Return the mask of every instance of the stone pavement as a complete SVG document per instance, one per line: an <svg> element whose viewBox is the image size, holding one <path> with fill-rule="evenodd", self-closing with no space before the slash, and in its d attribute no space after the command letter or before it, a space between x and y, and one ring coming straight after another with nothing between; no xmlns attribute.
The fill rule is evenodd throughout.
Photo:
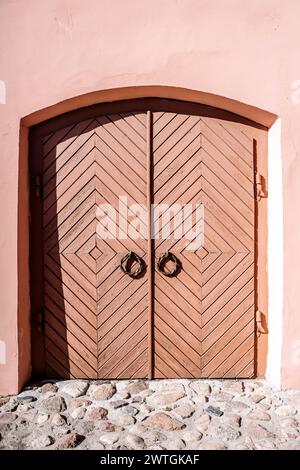
<svg viewBox="0 0 300 470"><path fill-rule="evenodd" d="M241 449L291 449L300 450L300 391L275 391L263 380L231 381L205 380L113 381L49 381L32 384L17 396L0 397L0 449L121 449L169 449L174 450L189 449Z"/></svg>

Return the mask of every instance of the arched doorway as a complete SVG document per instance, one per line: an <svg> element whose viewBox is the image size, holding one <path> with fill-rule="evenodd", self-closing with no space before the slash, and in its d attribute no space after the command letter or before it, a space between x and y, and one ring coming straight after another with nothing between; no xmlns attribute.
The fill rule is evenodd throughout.
<svg viewBox="0 0 300 470"><path fill-rule="evenodd" d="M255 324L258 289L257 251L258 245L257 187L256 183L257 161L266 157L266 128L229 112L197 104L163 99L146 98L93 106L69 113L35 127L31 132L31 204L32 222L31 245L31 283L33 364L35 372L62 377L117 378L142 377L251 377L255 375L257 358ZM193 214L198 203L204 205L204 243L195 249L188 250L185 237L175 237L175 219L179 209L189 204ZM153 216L148 217L151 204L172 207L172 226L167 237L162 236L162 225L158 231L158 237L153 237ZM146 219L139 218L140 226L145 222L147 236L136 239L132 230L125 233L124 219L125 197L127 214L135 207L146 207ZM104 204L112 207L108 219L116 222L116 233L110 225L111 238L101 240L98 235L99 207ZM130 251L138 255L143 272L136 276L127 275L120 266L122 260ZM157 265L160 257L170 252L178 262L178 268L173 276L166 275L172 267ZM125 259L125 269L134 273L136 260L129 267Z"/></svg>

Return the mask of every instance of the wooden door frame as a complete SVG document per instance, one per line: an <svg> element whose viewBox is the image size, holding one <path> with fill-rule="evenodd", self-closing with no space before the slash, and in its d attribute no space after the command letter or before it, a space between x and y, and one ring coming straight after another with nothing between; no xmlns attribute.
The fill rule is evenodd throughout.
<svg viewBox="0 0 300 470"><path fill-rule="evenodd" d="M129 111L149 111L181 112L193 115L200 114L211 117L233 121L248 125L254 128L267 130L267 128L255 122L231 112L205 105L179 100L147 97L93 105L63 114L30 128L29 141L30 214L30 285L31 312L31 334L33 374L41 376L44 374L44 358L43 335L37 333L37 323L42 314L43 308L43 285L41 199L36 197L36 193L41 190L38 186L38 178L41 173L41 145L43 136L77 122L103 114L110 114ZM266 269L267 263L267 199L263 198L260 202L255 202L255 244L256 248L255 252L256 266L255 272L256 294L256 308L262 312L264 325L267 326L267 273ZM267 335L262 334L257 338L255 352L256 376L264 376L266 365ZM264 179L265 188L267 188L267 145L258 145L256 156L256 171L260 172ZM36 262L37 257L42 261Z"/></svg>

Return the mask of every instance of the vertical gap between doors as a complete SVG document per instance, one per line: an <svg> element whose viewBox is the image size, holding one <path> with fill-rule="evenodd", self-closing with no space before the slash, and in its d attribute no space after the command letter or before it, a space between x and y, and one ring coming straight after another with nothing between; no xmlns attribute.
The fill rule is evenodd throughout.
<svg viewBox="0 0 300 470"><path fill-rule="evenodd" d="M153 344L154 339L153 336L153 251L152 228L152 190L153 180L152 175L153 171L152 154L152 113L149 109L147 112L147 231L148 247L148 291L149 295L148 318L148 345L149 363L148 378L153 379L153 362L154 357Z"/></svg>

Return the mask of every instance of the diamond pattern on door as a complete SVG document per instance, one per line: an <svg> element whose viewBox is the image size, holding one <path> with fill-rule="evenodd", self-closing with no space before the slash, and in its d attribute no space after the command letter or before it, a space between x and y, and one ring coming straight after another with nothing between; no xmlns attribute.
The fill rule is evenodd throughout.
<svg viewBox="0 0 300 470"><path fill-rule="evenodd" d="M44 142L44 165L43 169L44 199L43 203L45 287L45 343L47 372L56 375L75 377L112 377L116 378L143 377L147 375L147 295L147 276L134 280L124 275L119 268L121 258L129 251L134 251L145 258L147 242L143 240L121 239L100 239L97 234L97 207L102 204L110 204L119 218L119 196L126 194L129 205L134 203L145 204L146 185L145 138L145 114L103 116L57 132Z"/></svg>
<svg viewBox="0 0 300 470"><path fill-rule="evenodd" d="M155 256L167 251L174 253L182 262L182 270L176 277L168 278L155 271L155 312L154 317L155 333L155 377L239 377L252 376L254 371L254 190L253 149L251 139L246 139L239 125L229 124L212 118L156 112L153 118L154 202L160 204L204 204L204 246L194 252L189 250L185 239L176 240L174 235L175 225L169 239L155 241Z"/></svg>
<svg viewBox="0 0 300 470"><path fill-rule="evenodd" d="M166 277L155 269L154 278L155 282L154 297L154 340L155 344L154 377L158 378L195 377L201 377L201 323L200 258L198 253L192 253L184 262L181 254L184 250L187 240L183 238L178 240L175 237L176 215L183 205L198 197L201 189L200 140L199 117L195 116L179 115L171 113L154 113L153 118L153 191L155 204L166 204L166 212L170 206L175 207L174 212L170 213L173 224L169 239L163 239L162 235L164 224L163 216L157 218L159 225L159 236L155 243L155 260L165 252L170 251L182 261L182 269L178 275L171 278ZM175 204L180 204L177 209Z"/></svg>
<svg viewBox="0 0 300 470"><path fill-rule="evenodd" d="M254 184L257 135L261 132L234 116L230 118L210 108L158 100L146 100L135 103L106 106L105 111L84 111L84 115L40 133L36 147L36 165L41 176L41 187L34 191L34 204L38 206L42 250L33 263L43 262L37 279L43 278L41 295L45 321L44 331L40 326L45 362L45 372L48 376L72 378L165 378L195 378L206 377L225 378L252 377L255 373L255 328L254 319L256 300L255 272L256 268L256 216ZM185 232L175 237L180 222L187 222L188 214L180 210L189 204L195 217L197 204L204 204L204 238L202 246L192 247L192 239L187 237ZM150 203L160 206L160 211L152 216L152 244L144 237L128 236L126 223L134 220L136 206L149 207ZM120 268L121 259L129 252L135 252L143 261L147 270L136 278L126 275ZM157 262L161 255L171 252L181 262L176 275L169 277L158 269ZM99 209L103 204L110 207L107 215L109 237L98 237ZM139 222L146 234L148 228L145 219ZM192 234L197 225L194 218L188 233Z"/></svg>

